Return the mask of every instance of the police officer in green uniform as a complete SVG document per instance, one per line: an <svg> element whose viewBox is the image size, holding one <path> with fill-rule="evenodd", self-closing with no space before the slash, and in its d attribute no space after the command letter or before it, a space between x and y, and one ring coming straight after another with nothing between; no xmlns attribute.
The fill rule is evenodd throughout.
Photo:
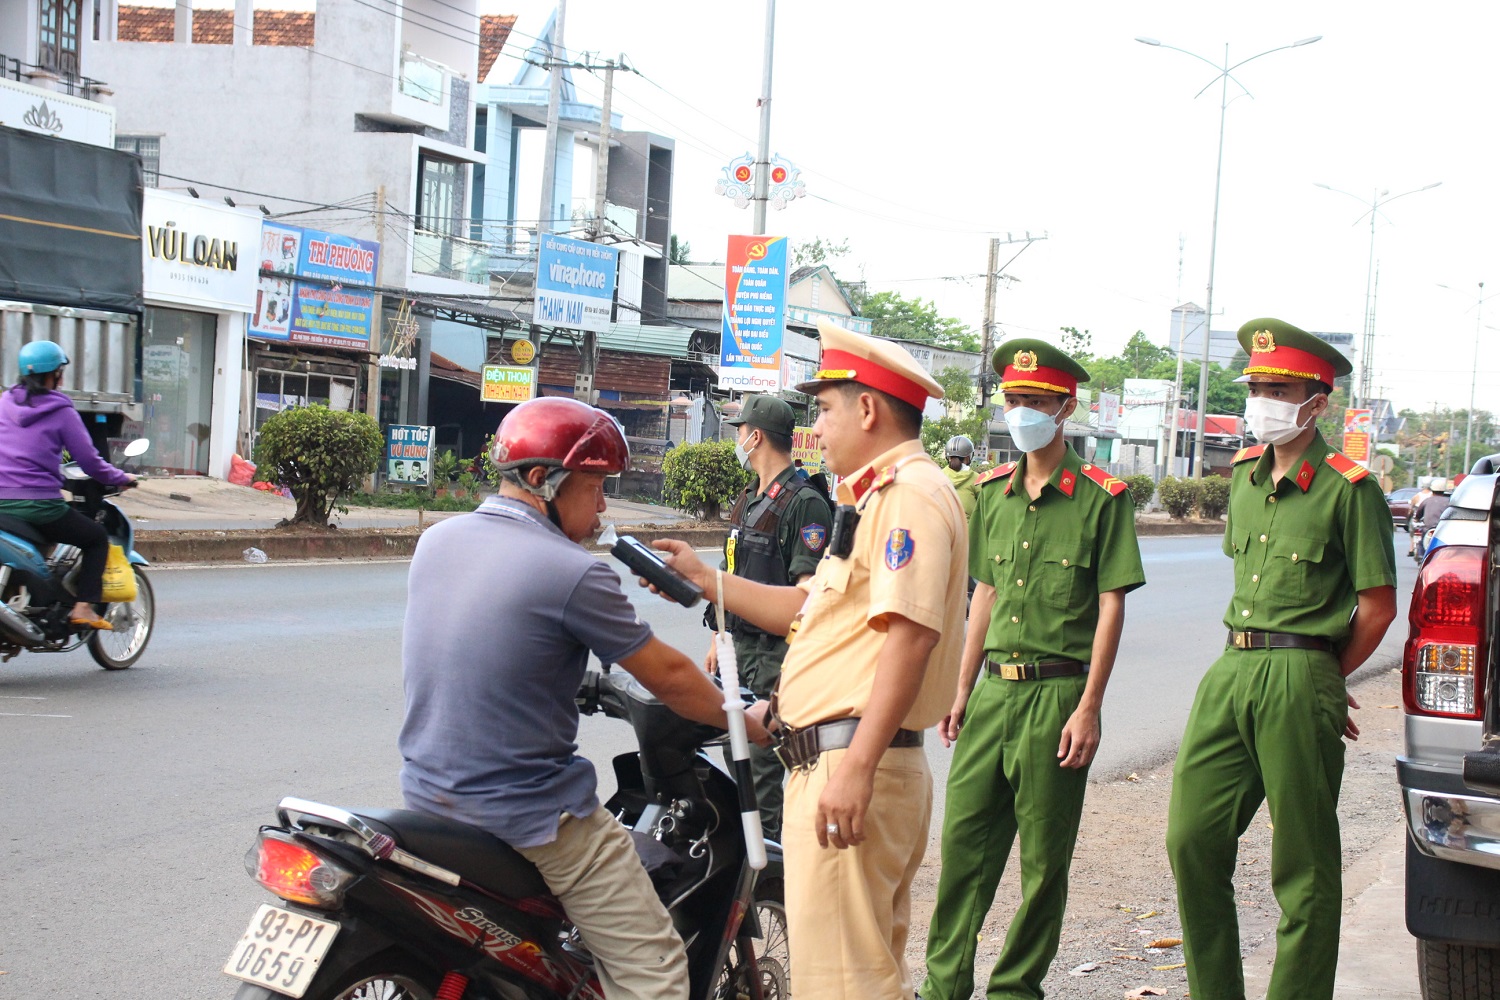
<svg viewBox="0 0 1500 1000"><path fill-rule="evenodd" d="M1344 681L1374 651L1395 616L1395 565L1389 512L1380 489L1364 468L1328 446L1316 427L1336 377L1350 373L1350 362L1322 340L1277 319L1257 319L1239 328L1238 339L1249 355L1246 423L1260 443L1235 455L1223 551L1234 560L1234 592L1224 620L1229 632L1225 649L1200 682L1176 761L1167 835L1168 853L1176 879L1189 983L1194 1000L1241 1000L1245 995L1234 889L1237 843L1263 800L1268 802L1273 830L1271 882L1282 912L1268 1000L1327 1000L1333 996L1342 904L1340 835L1336 809L1344 762L1344 737L1358 738Z"/></svg>
<svg viewBox="0 0 1500 1000"><path fill-rule="evenodd" d="M929 930L923 1000L965 1000L973 994L976 939L1019 833L1022 898L987 986L987 998L1035 1000L1058 947L1089 766L1099 745L1101 701L1114 663L1123 624L1125 594L1145 582L1134 525L1134 510L1122 481L1080 458L1065 440L1061 427L1077 406L1076 385L1090 376L1076 361L1041 340L1021 339L1003 344L994 354L1010 435L1024 458L981 475L978 501L969 523L970 573L977 582L971 607L956 702L938 728L945 744L957 741L948 778L938 895Z"/></svg>
<svg viewBox="0 0 1500 1000"><path fill-rule="evenodd" d="M768 395L745 396L740 414L726 422L737 428L736 453L742 465L756 476L738 499L731 513L731 530L725 546L723 569L756 582L783 586L797 583L815 573L831 526L831 511L826 497L798 472L790 459L795 416L787 401ZM726 625L733 638L741 681L761 699L769 698L777 683L788 647L784 636L769 633L730 613ZM774 751L753 746L751 762L765 835L780 840L783 768ZM712 627L717 609L710 607L705 618ZM708 657L709 669L716 669L712 645Z"/></svg>

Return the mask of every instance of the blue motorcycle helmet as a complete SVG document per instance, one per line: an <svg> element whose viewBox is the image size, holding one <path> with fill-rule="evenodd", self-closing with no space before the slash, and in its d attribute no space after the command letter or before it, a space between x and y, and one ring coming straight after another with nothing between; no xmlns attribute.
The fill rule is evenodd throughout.
<svg viewBox="0 0 1500 1000"><path fill-rule="evenodd" d="M60 346L51 341L34 341L23 346L18 353L19 375L24 376L50 373L56 371L69 363L69 359Z"/></svg>

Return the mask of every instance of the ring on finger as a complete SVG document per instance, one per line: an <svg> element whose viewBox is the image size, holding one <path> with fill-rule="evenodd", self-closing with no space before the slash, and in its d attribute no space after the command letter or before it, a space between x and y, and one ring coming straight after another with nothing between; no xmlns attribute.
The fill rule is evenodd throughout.
<svg viewBox="0 0 1500 1000"><path fill-rule="evenodd" d="M835 823L830 823L826 825L826 832L830 835L837 835L839 832L839 825Z"/></svg>

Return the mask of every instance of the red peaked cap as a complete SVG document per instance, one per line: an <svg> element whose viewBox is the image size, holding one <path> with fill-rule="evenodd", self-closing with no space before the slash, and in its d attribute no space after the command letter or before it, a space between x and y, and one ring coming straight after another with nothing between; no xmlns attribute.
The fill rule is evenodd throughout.
<svg viewBox="0 0 1500 1000"><path fill-rule="evenodd" d="M819 369L812 380L796 385L797 391L812 394L830 382L852 381L883 392L921 410L928 398L941 399L945 393L910 353L897 344L848 331L820 318L818 326L822 347Z"/></svg>

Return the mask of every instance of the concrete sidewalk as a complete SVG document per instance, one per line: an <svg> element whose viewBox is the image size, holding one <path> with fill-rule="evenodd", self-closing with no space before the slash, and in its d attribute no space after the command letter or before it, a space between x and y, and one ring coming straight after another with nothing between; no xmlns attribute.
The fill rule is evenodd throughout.
<svg viewBox="0 0 1500 1000"><path fill-rule="evenodd" d="M1415 941L1406 930L1404 919L1404 876L1406 829L1403 821L1344 872L1345 899L1334 1000L1420 1000ZM1275 958L1274 935L1245 961L1247 996L1264 996Z"/></svg>
<svg viewBox="0 0 1500 1000"><path fill-rule="evenodd" d="M167 531L266 531L294 513L293 501L246 487L232 485L221 480L199 477L175 477L144 480L139 487L118 497L115 502L130 516L138 532ZM346 515L335 512L331 522L343 529L418 528L419 511L403 509L351 507ZM692 520L687 514L665 507L610 498L604 519L621 527L643 524L672 524ZM452 516L454 512L422 511L419 522L424 525Z"/></svg>

